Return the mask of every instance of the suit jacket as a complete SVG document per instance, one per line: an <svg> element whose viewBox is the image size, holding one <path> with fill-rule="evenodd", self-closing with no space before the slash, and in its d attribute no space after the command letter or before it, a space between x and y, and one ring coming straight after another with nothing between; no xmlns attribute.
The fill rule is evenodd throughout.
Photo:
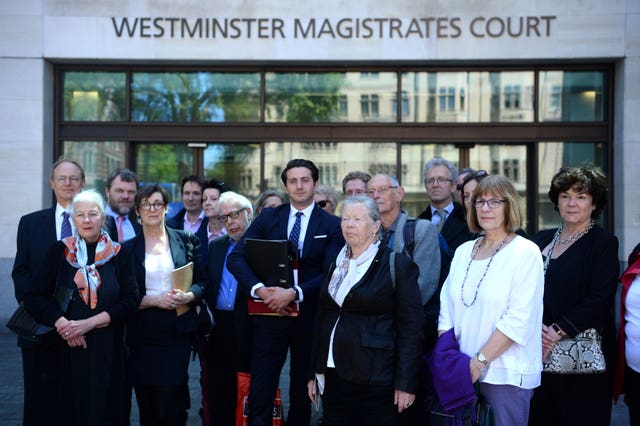
<svg viewBox="0 0 640 426"><path fill-rule="evenodd" d="M311 213L299 262L299 285L303 292L303 300L300 304L300 313L305 322L305 326L311 329L314 320L319 291L323 275L344 244L340 226L340 219L315 206ZM290 210L290 204L284 204L277 207L263 210L254 220L228 257L227 264L228 269L236 278L239 284L238 288L245 296L249 298L252 287L261 281L250 268L245 257L246 249L245 242L246 238L278 240L288 239L287 228Z"/></svg>
<svg viewBox="0 0 640 426"><path fill-rule="evenodd" d="M138 311L130 323L128 334L130 339L140 339L161 344L179 335L194 332L196 328L196 320L195 309L191 309L181 316L176 316L175 311L156 308L146 308ZM199 240L193 233L166 228L171 254L175 269L190 263L194 262L193 283L191 289L196 298L196 302L201 300L205 291L205 278L204 267L200 257ZM145 245L144 232L126 242L125 246L133 252L134 262L134 267L140 300L146 295Z"/></svg>
<svg viewBox="0 0 640 426"><path fill-rule="evenodd" d="M104 224L103 228L109 235L112 241L119 242L118 238L117 227L115 219L111 215L106 214L105 224ZM128 214L128 218L132 225L136 236L142 234L142 226L138 222L137 216L133 210Z"/></svg>
<svg viewBox="0 0 640 426"><path fill-rule="evenodd" d="M418 265L419 271L418 283L420 290L422 304L425 305L437 291L440 274L440 253L438 233L436 226L428 220L417 220L415 230L415 244L412 260ZM395 222L394 244L393 245L394 250L398 252L403 252L404 248L404 226L409 217L405 211L401 211Z"/></svg>
<svg viewBox="0 0 640 426"><path fill-rule="evenodd" d="M227 234L211 242L209 246L209 256L207 264L207 284L204 298L210 309L213 314L214 324L215 322L215 308L222 277L222 273L226 255L231 239ZM248 358L250 350L250 345L248 328L248 312L246 299L243 293L237 289L236 294L233 314L234 318L236 345L239 354L244 358ZM243 360L238 365L248 365L247 360Z"/></svg>
<svg viewBox="0 0 640 426"><path fill-rule="evenodd" d="M195 234L196 234L200 241L200 245L201 257L204 260L208 258L208 247L209 243L207 230L208 226L208 219L205 215L198 229ZM173 229L184 230L184 217L186 213L186 209L182 208L175 216L166 219L166 226Z"/></svg>
<svg viewBox="0 0 640 426"><path fill-rule="evenodd" d="M17 235L17 249L12 273L15 289L15 296L17 301L21 302L32 278L46 257L47 249L57 241L57 237L55 223L55 207L51 208L33 212L22 217L19 223Z"/></svg>
<svg viewBox="0 0 640 426"><path fill-rule="evenodd" d="M452 253L454 253L458 246L469 240L473 239L473 235L470 231L468 227L463 207L458 203L453 202L454 208L450 215L447 218L440 232L446 241ZM426 209L417 218L431 220L432 218L431 207L429 204Z"/></svg>
<svg viewBox="0 0 640 426"><path fill-rule="evenodd" d="M409 258L401 254L395 255L396 286L394 290L390 273L390 259L391 249L382 246L363 277L350 289L341 308L328 293L328 282L334 269L332 265L322 286L318 308L318 314L314 332L310 378L314 378L316 373L325 373L331 334L335 326L333 342L333 355L337 374L343 379L353 383L392 386L396 389L415 394L420 381L420 358L423 352L423 334L424 320L417 282L419 269Z"/></svg>

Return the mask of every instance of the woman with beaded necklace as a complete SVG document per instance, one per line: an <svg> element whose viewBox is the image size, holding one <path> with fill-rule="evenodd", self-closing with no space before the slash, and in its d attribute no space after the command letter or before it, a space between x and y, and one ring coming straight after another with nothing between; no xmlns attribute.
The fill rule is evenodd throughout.
<svg viewBox="0 0 640 426"><path fill-rule="evenodd" d="M466 242L457 249L441 293L441 307L438 329L442 339L448 338L452 330L461 352L468 360L468 369L459 374L474 383L479 382L479 391L492 406L496 425L527 425L530 402L534 388L540 384L541 362L541 345L539 324L542 319L543 277L543 265L539 250L533 242L515 234L521 225L521 214L515 189L505 176L491 175L479 182L472 196L472 208L468 211L467 220L471 231L483 235L473 241Z"/></svg>
<svg viewBox="0 0 640 426"><path fill-rule="evenodd" d="M545 259L544 315L542 325L543 360L547 358L556 343L565 336L573 337L586 330L593 328L602 336L602 346L606 363L606 371L592 374L561 374L543 371L541 388L536 389L532 404L530 424L548 425L556 424L605 425L610 423L612 399L611 376L615 347L615 334L613 308L619 270L617 238L604 230L594 223L607 201L607 179L602 173L582 167L561 168L552 180L548 196L563 220L559 229L541 231L533 239L539 246Z"/></svg>

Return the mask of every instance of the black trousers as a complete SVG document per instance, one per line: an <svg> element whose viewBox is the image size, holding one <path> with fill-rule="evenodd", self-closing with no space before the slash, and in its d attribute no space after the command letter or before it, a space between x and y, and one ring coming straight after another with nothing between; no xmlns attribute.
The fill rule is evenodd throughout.
<svg viewBox="0 0 640 426"><path fill-rule="evenodd" d="M141 426L185 426L187 421L190 404L189 388L187 384L178 386L156 386L134 385L139 410Z"/></svg>
<svg viewBox="0 0 640 426"><path fill-rule="evenodd" d="M397 415L397 409L394 403L394 389L390 386L382 386L367 384L356 384L344 380L336 373L335 369L327 369L325 376L325 388L322 396L323 410L323 426L373 426L377 425L382 426L396 425L401 417Z"/></svg>
<svg viewBox="0 0 640 426"><path fill-rule="evenodd" d="M51 424L52 416L56 416L58 401L57 397L60 391L59 365L61 364L59 342L47 342L38 345L26 344L21 348L23 368L24 397L23 414L23 426Z"/></svg>
<svg viewBox="0 0 640 426"><path fill-rule="evenodd" d="M307 377L310 360L311 333L304 329L304 324L301 318L254 316L252 323L253 329L251 359L251 378L249 398L249 426L272 426L273 402L279 382L280 374L286 358L288 349L290 352L290 390L289 394L290 406L286 422L287 426L308 426L310 421L311 405L307 392Z"/></svg>
<svg viewBox="0 0 640 426"><path fill-rule="evenodd" d="M235 334L234 313L229 311L216 311L214 313L216 324L209 338L206 357L207 379L207 400L211 425L216 426L235 426L235 413L237 394L237 376L239 356Z"/></svg>

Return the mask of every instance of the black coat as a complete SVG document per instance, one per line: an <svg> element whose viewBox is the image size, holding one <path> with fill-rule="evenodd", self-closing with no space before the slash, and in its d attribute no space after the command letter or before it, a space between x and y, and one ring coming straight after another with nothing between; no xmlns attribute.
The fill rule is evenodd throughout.
<svg viewBox="0 0 640 426"><path fill-rule="evenodd" d="M199 247L201 255L201 259L206 260L208 256L208 246L209 244L207 228L208 230L208 219L205 215L198 229L195 233L201 242ZM166 225L167 227L179 230L184 230L184 216L186 215L186 211L183 207L175 216L166 219Z"/></svg>
<svg viewBox="0 0 640 426"><path fill-rule="evenodd" d="M337 374L343 379L353 383L391 386L395 389L415 394L420 380L420 358L423 352L424 318L417 281L419 269L409 258L401 254L396 254L396 286L394 290L391 278L389 259L392 251L387 247L381 247L364 276L348 293L341 308L328 293L328 283L334 268L330 268L321 289L314 335L310 378L314 378L315 373L325 373L331 333L337 320L333 343L333 355Z"/></svg>

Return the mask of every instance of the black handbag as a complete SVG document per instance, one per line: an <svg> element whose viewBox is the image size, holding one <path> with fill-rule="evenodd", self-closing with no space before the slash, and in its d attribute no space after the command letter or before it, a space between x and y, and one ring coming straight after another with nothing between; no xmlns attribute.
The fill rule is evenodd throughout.
<svg viewBox="0 0 640 426"><path fill-rule="evenodd" d="M54 328L40 323L33 317L26 308L23 300L6 324L6 327L23 339L36 343L40 343L45 336L54 330ZM59 272L56 281L56 287L53 296L62 312L66 312L68 306L74 295L75 289L71 289L59 283L60 276Z"/></svg>

